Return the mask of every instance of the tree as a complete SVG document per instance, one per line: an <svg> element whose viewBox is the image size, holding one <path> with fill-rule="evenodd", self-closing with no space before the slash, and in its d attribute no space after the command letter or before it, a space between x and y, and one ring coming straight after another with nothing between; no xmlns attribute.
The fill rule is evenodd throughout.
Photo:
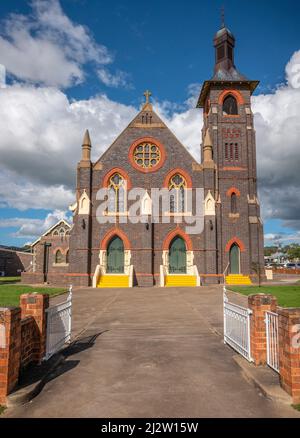
<svg viewBox="0 0 300 438"><path fill-rule="evenodd" d="M277 252L278 250L279 249L275 246L271 246L269 247L265 247L264 250L264 255L268 257Z"/></svg>

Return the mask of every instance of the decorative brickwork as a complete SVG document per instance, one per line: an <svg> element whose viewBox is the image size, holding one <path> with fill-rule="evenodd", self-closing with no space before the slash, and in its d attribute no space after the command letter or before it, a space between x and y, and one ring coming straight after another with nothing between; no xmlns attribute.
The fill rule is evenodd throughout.
<svg viewBox="0 0 300 438"><path fill-rule="evenodd" d="M252 312L250 325L251 347L251 355L256 366L257 365L265 365L267 362L267 341L266 334L265 311L276 311L277 299L271 295L265 294L259 294L257 295L250 295L248 298L248 307Z"/></svg>

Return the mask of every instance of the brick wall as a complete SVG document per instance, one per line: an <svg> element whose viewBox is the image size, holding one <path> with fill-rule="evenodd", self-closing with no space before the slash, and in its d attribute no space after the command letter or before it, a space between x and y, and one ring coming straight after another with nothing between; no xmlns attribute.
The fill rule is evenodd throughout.
<svg viewBox="0 0 300 438"><path fill-rule="evenodd" d="M30 268L32 260L32 254L23 252L6 249L0 248L0 272L4 272L6 276L19 276L24 271Z"/></svg>
<svg viewBox="0 0 300 438"><path fill-rule="evenodd" d="M277 304L277 299L271 295L267 294L260 294L258 295L252 295L248 297L248 308L252 311L250 327L251 345L251 355L254 361L255 365L265 365L267 361L267 342L266 333L265 312L269 311L276 312Z"/></svg>
<svg viewBox="0 0 300 438"><path fill-rule="evenodd" d="M21 335L21 312L20 308L0 308L0 404L6 404L6 396L14 389L18 382L20 365Z"/></svg>
<svg viewBox="0 0 300 438"><path fill-rule="evenodd" d="M21 369L24 369L33 362L38 362L39 356L40 346L39 331L36 323L33 317L29 316L21 320Z"/></svg>
<svg viewBox="0 0 300 438"><path fill-rule="evenodd" d="M25 294L20 297L20 308L0 308L0 404L6 404L7 395L11 393L17 385L19 377L19 372L33 362L40 363L45 354L46 340L46 310L49 305L49 296L38 294Z"/></svg>
<svg viewBox="0 0 300 438"><path fill-rule="evenodd" d="M249 307L252 311L250 328L251 342L251 355L255 365L265 365L267 362L267 343L265 317L265 313L268 311L274 312L278 314L278 323L279 341L278 348L280 381L282 388L291 395L295 404L300 404L300 308L282 308L277 306L277 299L271 295L262 294L254 295L248 297L248 303Z"/></svg>

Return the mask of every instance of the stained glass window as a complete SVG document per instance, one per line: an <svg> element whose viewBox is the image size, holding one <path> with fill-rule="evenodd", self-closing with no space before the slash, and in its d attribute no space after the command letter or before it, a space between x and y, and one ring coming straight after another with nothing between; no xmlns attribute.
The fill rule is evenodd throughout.
<svg viewBox="0 0 300 438"><path fill-rule="evenodd" d="M180 213L185 211L185 191L187 186L186 181L180 174L175 174L170 180L169 184L170 198L170 212L173 213Z"/></svg>
<svg viewBox="0 0 300 438"><path fill-rule="evenodd" d="M124 212L125 210L125 181L119 173L114 173L110 178L108 188L108 211L113 213Z"/></svg>
<svg viewBox="0 0 300 438"><path fill-rule="evenodd" d="M154 144L146 142L139 144L134 150L133 155L135 163L139 166L143 168L152 168L156 166L160 162L161 158L161 153L159 147Z"/></svg>

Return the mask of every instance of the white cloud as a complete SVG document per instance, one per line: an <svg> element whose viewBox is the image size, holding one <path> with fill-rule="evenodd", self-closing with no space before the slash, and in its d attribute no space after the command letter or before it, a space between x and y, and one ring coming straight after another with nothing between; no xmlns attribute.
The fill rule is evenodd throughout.
<svg viewBox="0 0 300 438"><path fill-rule="evenodd" d="M0 91L0 148L1 158L0 169L11 172L8 179L15 182L22 178L31 183L38 183L49 187L62 185L74 189L76 176L75 170L81 154L81 143L85 129L89 127L93 144L93 158L97 159L132 118L135 114L135 108L111 101L104 94L88 100L70 102L65 94L58 90L52 88L34 87L15 85Z"/></svg>
<svg viewBox="0 0 300 438"><path fill-rule="evenodd" d="M9 73L21 80L46 85L61 87L66 87L83 81L85 76L84 69L84 63L93 62L98 66L112 62L113 57L105 46L96 43L87 28L81 25L73 23L64 13L58 0L33 0L31 4L33 11L31 15L11 14L3 23L0 35L0 58Z"/></svg>
<svg viewBox="0 0 300 438"><path fill-rule="evenodd" d="M23 211L30 209L43 209L47 210L54 209L65 209L74 202L74 191L65 187L62 185L51 185L49 186L37 183L34 183L25 178L18 178L17 173L14 173L5 171L0 173L0 198L2 202L1 205L2 208L8 207L17 209Z"/></svg>
<svg viewBox="0 0 300 438"><path fill-rule="evenodd" d="M71 223L71 219L67 215L65 211L61 210L55 210L50 213L43 219L37 219L23 218L19 217L7 219L0 219L0 228L18 228L17 232L11 233L12 237L22 238L33 239L39 236L45 232L54 225L60 220L64 219Z"/></svg>
<svg viewBox="0 0 300 438"><path fill-rule="evenodd" d="M130 75L127 73L119 70L114 74L110 73L108 69L104 68L97 70L97 74L101 82L102 82L108 87L118 88L122 87L123 88L132 89L133 87L131 82Z"/></svg>

